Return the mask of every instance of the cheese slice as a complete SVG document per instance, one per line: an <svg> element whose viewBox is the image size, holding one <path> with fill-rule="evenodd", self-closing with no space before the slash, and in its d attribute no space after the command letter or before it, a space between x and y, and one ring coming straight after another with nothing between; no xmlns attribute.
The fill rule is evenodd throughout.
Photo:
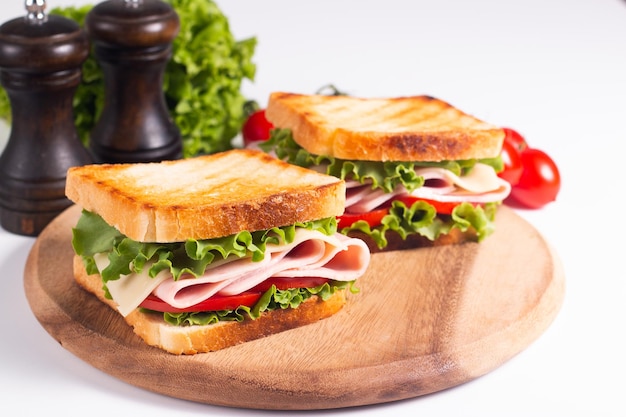
<svg viewBox="0 0 626 417"><path fill-rule="evenodd" d="M169 270L163 270L153 278L149 276L148 272L151 264L147 263L140 273L133 273L126 275L121 275L119 279L108 281L106 285L113 299L118 305L118 310L122 316L126 316L132 312L140 303L144 301L151 292L159 285L171 276ZM98 269L100 272L109 265L109 261L106 254L101 253L93 255Z"/></svg>

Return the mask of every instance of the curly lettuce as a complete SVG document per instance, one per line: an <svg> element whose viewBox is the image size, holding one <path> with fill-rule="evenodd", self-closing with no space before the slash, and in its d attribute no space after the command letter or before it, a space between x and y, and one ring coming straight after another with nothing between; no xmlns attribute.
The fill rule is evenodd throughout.
<svg viewBox="0 0 626 417"><path fill-rule="evenodd" d="M370 161L344 160L328 156L311 154L296 143L290 129L275 128L271 132L270 139L259 146L266 152L272 152L279 158L289 163L308 168L315 166L326 166L325 173L345 180L348 179L371 184L372 189L379 189L389 192L402 185L410 192L424 185L425 180L415 172L416 167L438 167L450 170L457 175L464 175L478 162L492 166L499 173L503 168L501 157L451 161L425 162ZM489 203L482 206L475 206L469 203L463 203L455 207L451 215L438 215L434 207L425 201L417 201L410 207L399 201L394 201L389 212L382 220L381 224L372 228L366 221L361 220L341 229L340 233L347 234L351 231L359 231L370 237L381 250L388 245L386 236L387 232L396 232L405 240L410 234L419 234L433 241L455 228L464 232L470 229L474 229L478 242L493 233L495 216L499 203Z"/></svg>
<svg viewBox="0 0 626 417"><path fill-rule="evenodd" d="M355 285L355 281L330 281L319 286L310 288L298 288L283 290L279 290L274 285L264 293L254 306L250 307L245 306L241 306L234 310L229 310L183 313L158 313L163 315L163 319L170 324L179 326L215 324L221 321L235 321L240 322L247 319L254 320L260 317L263 312L281 309L294 308L298 308L300 304L315 295L326 301L331 296L337 291L347 289L354 293L359 291Z"/></svg>
<svg viewBox="0 0 626 417"><path fill-rule="evenodd" d="M293 242L296 227L302 227L329 235L336 233L337 225L335 217L253 232L245 231L221 238L201 240L188 239L184 242L170 243L144 243L135 241L126 237L95 213L83 210L79 219L73 230L72 246L75 252L81 256L89 274L101 273L103 283L120 278L120 275L139 272L149 264L149 275L154 278L161 270L168 269L175 279L179 279L184 274L201 276L211 262L232 257L239 258L249 256L254 261L263 261L266 245L288 243ZM242 321L246 319L254 320L264 312L278 309L295 308L315 294L325 301L338 290L348 289L352 292L358 292L354 281L345 282L332 280L317 287L280 290L273 286L264 293L253 307L241 306L233 310L175 313L154 313L163 315L163 319L170 324L181 326L213 324L222 321ZM99 253L108 253L109 265L100 272L97 267L93 256ZM107 291L106 296L111 298Z"/></svg>
<svg viewBox="0 0 626 417"><path fill-rule="evenodd" d="M448 234L454 227L464 232L473 229L479 242L483 240L494 232L494 226L495 216L499 203L488 203L483 206L474 206L469 203L463 203L454 208L451 215L438 215L434 207L425 201L416 201L410 208L400 201L393 201L389 213L382 219L381 224L372 228L366 221L360 220L347 227L341 229L340 233L347 234L352 231L361 232L370 237L375 242L379 249L386 247L388 243L386 235L388 231L397 233L404 239L413 234L418 234L434 241L442 235Z"/></svg>
<svg viewBox="0 0 626 417"><path fill-rule="evenodd" d="M340 178L344 180L349 179L358 181L362 183L371 182L373 189L381 189L387 192L392 192L397 186L402 185L410 192L424 185L424 179L415 172L415 167L438 167L446 169L459 176L464 175L478 162L492 166L496 172L502 171L503 165L501 157L450 161L424 162L386 161L345 160L329 156L311 154L295 142L291 129L276 128L271 130L270 139L258 145L266 152L274 152L278 158L292 164L307 168L320 165L327 165L326 174Z"/></svg>
<svg viewBox="0 0 626 417"><path fill-rule="evenodd" d="M263 260L266 244L276 244L291 243L294 239L296 227L301 227L331 235L337 231L337 223L334 217L252 232L244 231L221 238L201 240L189 239L183 242L165 243L137 242L125 236L95 213L83 210L77 224L73 229L72 245L75 253L81 256L89 274L100 273L104 283L117 279L132 272L141 272L147 264L149 276L154 277L163 270L169 270L175 280L183 275L190 274L197 277L202 275L212 262L232 257L250 257L256 262ZM101 271L97 271L94 256L99 253L108 253L109 265Z"/></svg>
<svg viewBox="0 0 626 417"><path fill-rule="evenodd" d="M163 88L168 110L180 131L183 139L183 156L188 157L201 154L208 154L230 149L232 140L237 136L246 117L244 106L246 99L241 92L241 86L244 79L254 80L256 66L252 60L257 42L256 38L236 40L231 32L228 20L212 0L163 0L172 6L180 17L180 30L172 45L172 56L164 72ZM74 95L73 108L77 132L83 143L88 144L90 134L102 112L104 104L104 81L102 71L92 51L82 66L82 80ZM50 10L50 14L65 16L83 26L86 16L94 5L86 5L78 7L57 7ZM0 86L0 118L11 124L11 105L5 90Z"/></svg>

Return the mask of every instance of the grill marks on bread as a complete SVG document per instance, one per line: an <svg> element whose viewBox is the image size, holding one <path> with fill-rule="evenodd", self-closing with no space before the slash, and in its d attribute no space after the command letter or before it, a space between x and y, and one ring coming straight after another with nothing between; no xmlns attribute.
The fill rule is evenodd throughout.
<svg viewBox="0 0 626 417"><path fill-rule="evenodd" d="M271 94L266 111L267 119L277 127L291 129L296 142L312 154L333 156L342 159L384 161L433 161L489 158L499 155L504 137L502 129L474 117L441 100L428 96L417 96L390 98L359 98L347 96L303 95L281 92Z"/></svg>
<svg viewBox="0 0 626 417"><path fill-rule="evenodd" d="M345 183L339 179L286 163L259 151L247 150L234 150L206 156L156 163L132 164L104 164L70 168L66 182L66 194L70 200L88 210L96 213L126 236L138 241L153 242L174 242L188 239L205 239L225 236L245 230L253 231L340 215L344 212L345 196Z"/></svg>

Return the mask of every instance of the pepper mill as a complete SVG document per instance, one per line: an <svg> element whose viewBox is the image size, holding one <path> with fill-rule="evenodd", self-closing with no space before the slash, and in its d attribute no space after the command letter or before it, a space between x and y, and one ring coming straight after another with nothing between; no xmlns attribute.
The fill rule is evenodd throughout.
<svg viewBox="0 0 626 417"><path fill-rule="evenodd" d="M162 85L165 67L172 54L171 43L178 33L180 24L178 15L171 6L159 0L108 0L97 5L86 15L85 28L95 47L95 56L102 68L105 86L105 100L103 110L90 136L90 148L97 162L115 163L128 162L152 162L169 159L178 159L182 157L182 141L180 133L168 112Z"/></svg>
<svg viewBox="0 0 626 417"><path fill-rule="evenodd" d="M30 236L37 236L49 222L72 203L65 196L65 185L67 168L91 163L92 159L86 147L81 143L75 127L72 102L75 91L81 80L81 67L89 52L89 42L86 34L76 22L66 18L45 14L45 0L25 0L27 15L7 22L0 26L0 81L10 100L12 115L11 131L6 145L0 157L0 221L3 228L12 233Z"/></svg>

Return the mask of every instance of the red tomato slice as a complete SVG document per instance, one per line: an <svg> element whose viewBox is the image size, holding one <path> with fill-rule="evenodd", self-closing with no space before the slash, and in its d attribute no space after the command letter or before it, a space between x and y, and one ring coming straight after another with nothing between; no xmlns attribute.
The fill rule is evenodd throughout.
<svg viewBox="0 0 626 417"><path fill-rule="evenodd" d="M174 307L157 297L151 294L141 303L139 307L161 312L179 313L186 312L214 311L227 310L233 310L242 305L250 307L254 305L261 296L261 292L245 292L240 294L232 296L214 296L204 301L192 306L185 308L178 308Z"/></svg>
<svg viewBox="0 0 626 417"><path fill-rule="evenodd" d="M253 307L264 292L274 285L280 290L284 290L294 288L310 288L319 286L329 281L327 278L315 277L272 277L260 284L241 294L230 296L224 296L216 295L204 301L192 306L185 308L178 308L174 307L157 297L151 294L140 304L140 307L155 311L174 313L231 310L233 310L241 306Z"/></svg>
<svg viewBox="0 0 626 417"><path fill-rule="evenodd" d="M438 214L451 215L454 208L461 204L460 202L443 202L411 196L404 196L397 199L401 201L408 207L410 207L417 201L423 201L433 206ZM475 206L481 205L478 203L471 203Z"/></svg>
<svg viewBox="0 0 626 417"><path fill-rule="evenodd" d="M326 278L316 277L272 277L249 290L252 292L257 291L262 293L268 290L273 285L275 285L277 289L282 290L297 288L312 288L324 284L330 280Z"/></svg>
<svg viewBox="0 0 626 417"><path fill-rule="evenodd" d="M338 228L340 229L351 226L355 221L363 220L367 222L370 227L375 227L381 224L382 218L389 213L389 207L379 209L365 213L345 213L337 218L338 220ZM462 203L457 202L443 202L411 196L404 196L396 198L396 200L401 201L408 207L411 207L416 201L423 201L433 206L438 214L450 215L456 206ZM471 203L475 206L481 205L478 203Z"/></svg>
<svg viewBox="0 0 626 417"><path fill-rule="evenodd" d="M339 229L351 226L351 225L357 221L362 220L366 221L370 227L374 227L381 224L382 218L389 213L389 208L381 208L383 209L372 210L374 211L363 213L345 213L342 215L337 217Z"/></svg>

